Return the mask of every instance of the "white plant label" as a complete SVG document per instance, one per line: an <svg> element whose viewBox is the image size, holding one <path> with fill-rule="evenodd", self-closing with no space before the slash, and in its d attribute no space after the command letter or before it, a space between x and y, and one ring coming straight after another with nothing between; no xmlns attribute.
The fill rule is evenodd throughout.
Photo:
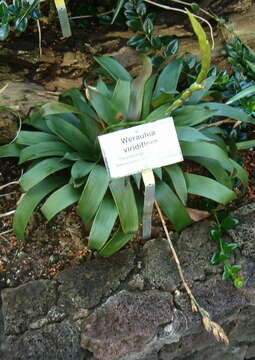
<svg viewBox="0 0 255 360"><path fill-rule="evenodd" d="M145 170L161 167L183 161L183 158L172 117L168 117L157 121L106 134L98 137L105 163L107 169L111 178L118 178L142 172Z"/></svg>
<svg viewBox="0 0 255 360"><path fill-rule="evenodd" d="M57 10L59 18L61 28L62 32L64 38L70 37L72 35L70 25L66 7L65 0L54 0Z"/></svg>

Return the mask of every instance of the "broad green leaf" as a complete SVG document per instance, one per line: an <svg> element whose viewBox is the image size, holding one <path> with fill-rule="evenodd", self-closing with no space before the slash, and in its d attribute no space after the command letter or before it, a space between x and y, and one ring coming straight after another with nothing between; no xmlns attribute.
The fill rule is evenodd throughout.
<svg viewBox="0 0 255 360"><path fill-rule="evenodd" d="M117 17L120 11L123 6L125 0L118 0L114 11L113 17L111 23L112 24L113 24Z"/></svg>
<svg viewBox="0 0 255 360"><path fill-rule="evenodd" d="M192 223L192 220L189 215L186 209L182 203L168 185L164 182L160 180L157 180L156 185L156 199L161 209L171 222L177 231L180 231Z"/></svg>
<svg viewBox="0 0 255 360"><path fill-rule="evenodd" d="M139 189L140 189L141 182L142 176L141 178L141 173L136 173L138 174L133 174L132 176L134 180L138 190Z"/></svg>
<svg viewBox="0 0 255 360"><path fill-rule="evenodd" d="M236 177L242 181L244 185L248 185L248 180L249 182L248 175L248 174L246 170L240 165L232 159L230 159L230 162L233 167L234 167L235 171L235 177Z"/></svg>
<svg viewBox="0 0 255 360"><path fill-rule="evenodd" d="M174 119L176 126L193 126L201 123L215 115L216 111L217 110L211 110L207 108L202 109L200 105L186 105L174 111L172 115Z"/></svg>
<svg viewBox="0 0 255 360"><path fill-rule="evenodd" d="M24 145L33 145L38 144L42 142L58 141L58 137L52 134L47 133L38 131L22 131L24 130L20 131L19 135L16 141L17 144Z"/></svg>
<svg viewBox="0 0 255 360"><path fill-rule="evenodd" d="M62 176L52 176L42 181L35 186L26 193L25 194L18 205L14 216L13 225L13 230L19 240L24 240L24 235L25 229L32 214L34 210L44 197L51 192L64 184L65 180Z"/></svg>
<svg viewBox="0 0 255 360"><path fill-rule="evenodd" d="M123 118L127 118L126 117L128 110L130 99L131 86L131 82L122 80L119 79L116 84L111 101L114 105L114 106L123 116Z"/></svg>
<svg viewBox="0 0 255 360"><path fill-rule="evenodd" d="M189 194L190 193L196 195L202 196L208 198L224 205L233 200L236 199L236 193L231 190L227 187L214 180L204 176L186 173L185 176L186 181Z"/></svg>
<svg viewBox="0 0 255 360"><path fill-rule="evenodd" d="M178 91L166 92L165 92L162 90L161 94L156 98L152 100L151 105L153 108L157 108L163 104L165 104L167 103L168 105L172 103L176 98L179 93Z"/></svg>
<svg viewBox="0 0 255 360"><path fill-rule="evenodd" d="M212 141L214 142L220 147L227 153L228 152L228 148L224 140L221 136L217 135L217 132L213 133L213 131L210 131L214 128L209 128L207 129L203 129L199 131L210 139L212 139L208 141ZM225 135L223 131L223 133L218 132L222 135Z"/></svg>
<svg viewBox="0 0 255 360"><path fill-rule="evenodd" d="M148 79L144 87L144 94L143 99L142 112L141 119L142 119L146 118L149 114L150 112L152 96L155 83L157 76L158 75L154 74Z"/></svg>
<svg viewBox="0 0 255 360"><path fill-rule="evenodd" d="M164 104L162 105L153 111L146 117L144 121L148 122L152 122L167 117L167 109L169 108L169 104Z"/></svg>
<svg viewBox="0 0 255 360"><path fill-rule="evenodd" d="M132 79L131 75L128 72L117 60L111 57L107 56L104 56L100 57L94 57L95 60L99 63L101 67L105 69L112 78L117 81L117 80L121 79L122 80L131 81Z"/></svg>
<svg viewBox="0 0 255 360"><path fill-rule="evenodd" d="M117 207L119 215L121 226L125 234L126 233L133 233L137 231L139 223L138 218L138 214L136 202L132 186L128 178L121 178L119 179L113 179L110 184L110 189Z"/></svg>
<svg viewBox="0 0 255 360"><path fill-rule="evenodd" d="M73 165L71 171L71 176L74 181L75 182L81 178L82 178L88 175L91 171L95 165L95 163L88 162L83 160L77 160Z"/></svg>
<svg viewBox="0 0 255 360"><path fill-rule="evenodd" d="M189 159L193 160L203 166L214 176L217 181L231 189L232 189L233 185L233 180L229 173L227 172L226 171L220 163L214 160L208 158L198 157L191 158Z"/></svg>
<svg viewBox="0 0 255 360"><path fill-rule="evenodd" d="M147 81L150 77L152 73L152 64L150 58L147 56L143 56L142 59L142 67L138 76L132 81L131 86L130 100L127 118L128 121L139 121L141 116L143 103L144 89L145 85Z"/></svg>
<svg viewBox="0 0 255 360"><path fill-rule="evenodd" d="M98 135L99 131L98 124L99 126L99 120L96 113L92 108L87 102L84 97L78 89L69 89L60 95L60 101L73 106L77 109L81 111L81 113L77 113L76 115L79 120L78 126L77 127L88 137L90 141L94 143ZM71 121L71 115L74 119L76 118L73 114L69 113L63 113L60 117L67 117L69 114L70 121L75 125L78 123Z"/></svg>
<svg viewBox="0 0 255 360"><path fill-rule="evenodd" d="M212 86L216 79L216 77L217 76L213 75L204 80L202 84L203 85L203 89L202 90L194 91L191 95L187 102L187 104L191 104L193 105L199 103L204 97L208 96L209 92L209 90Z"/></svg>
<svg viewBox="0 0 255 360"><path fill-rule="evenodd" d="M68 152L70 153L66 153L61 159L61 161L65 161L66 160L74 162L75 161L83 160L82 156L76 152Z"/></svg>
<svg viewBox="0 0 255 360"><path fill-rule="evenodd" d="M227 105L228 103L228 105L233 103L245 97L247 97L255 94L255 85L248 87L241 91L237 94L229 99L226 103Z"/></svg>
<svg viewBox="0 0 255 360"><path fill-rule="evenodd" d="M51 131L48 127L46 123L46 120L38 110L37 112L35 112L30 116L26 118L23 122L23 124L26 124L31 126L44 132L51 133Z"/></svg>
<svg viewBox="0 0 255 360"><path fill-rule="evenodd" d="M198 130L192 127L184 126L176 126L176 130L179 141L195 142L200 141L205 141L210 142L214 141L213 139L208 137L202 133Z"/></svg>
<svg viewBox="0 0 255 360"><path fill-rule="evenodd" d="M78 115L73 115L75 114L68 112L70 113L64 113L60 114L50 115L45 116L45 120L53 120L60 121L64 120L73 125L77 128L81 130L80 121L80 120L78 117Z"/></svg>
<svg viewBox="0 0 255 360"><path fill-rule="evenodd" d="M77 151L82 154L85 159L89 160L93 159L94 160L99 156L95 151L92 144L89 140L77 127L63 119L59 118L53 118L47 120L47 125L54 134L55 134L71 147Z"/></svg>
<svg viewBox="0 0 255 360"><path fill-rule="evenodd" d="M159 178L160 179L162 180L162 168L154 168L153 171Z"/></svg>
<svg viewBox="0 0 255 360"><path fill-rule="evenodd" d="M173 186L177 194L184 205L186 205L187 201L187 187L184 175L182 169L176 164L172 164L174 165L165 166L164 169L166 171L170 178L173 184Z"/></svg>
<svg viewBox="0 0 255 360"><path fill-rule="evenodd" d="M109 196L106 195L103 200L97 212L93 222L89 236L89 240L88 244L89 248L100 250L104 246L110 235L118 215L117 209L113 199Z"/></svg>
<svg viewBox="0 0 255 360"><path fill-rule="evenodd" d="M91 171L83 191L78 204L77 211L80 216L85 224L89 224L91 223L96 212L103 199L109 184L109 178L107 173L104 167L97 165Z"/></svg>
<svg viewBox="0 0 255 360"><path fill-rule="evenodd" d="M237 149L240 150L245 150L255 147L255 140L247 140L249 141L244 141L236 143Z"/></svg>
<svg viewBox="0 0 255 360"><path fill-rule="evenodd" d="M161 91L167 92L167 93L176 91L177 86L182 69L183 65L183 60L184 59L180 58L178 59L173 61L165 67L163 71L161 72L156 84L155 91L154 89L153 97L156 98L160 95Z"/></svg>
<svg viewBox="0 0 255 360"><path fill-rule="evenodd" d="M59 96L60 101L73 106L77 109L86 114L95 120L98 120L97 116L93 109L92 108L88 103L82 94L78 89L74 88L68 90L63 93Z"/></svg>
<svg viewBox="0 0 255 360"><path fill-rule="evenodd" d="M64 103L53 101L55 102L51 102L44 104L46 105L41 106L40 111L42 115L43 116L54 115L58 114L69 113L82 114L82 111L73 106Z"/></svg>
<svg viewBox="0 0 255 360"><path fill-rule="evenodd" d="M230 118L239 121L255 124L255 121L253 117L240 108L230 106L225 104L212 102L207 102L209 103L203 103L195 106L199 106L201 110L210 110L214 111L214 116L222 116Z"/></svg>
<svg viewBox="0 0 255 360"><path fill-rule="evenodd" d="M46 201L42 207L41 210L44 215L48 221L52 219L55 215L64 209L78 201L81 195L81 190L77 189L76 189L70 184L66 184L52 194L50 196Z"/></svg>
<svg viewBox="0 0 255 360"><path fill-rule="evenodd" d="M202 52L201 57L201 69L199 74L196 80L197 83L201 83L206 77L209 71L211 62L211 50L209 42L206 37L206 35L202 27L193 14L186 9L186 11L188 15L194 31L198 39L199 43L200 51Z"/></svg>
<svg viewBox="0 0 255 360"><path fill-rule="evenodd" d="M7 24L4 24L0 26L0 41L4 41L8 36L10 31L10 26L7 22Z"/></svg>
<svg viewBox="0 0 255 360"><path fill-rule="evenodd" d="M118 109L109 98L104 95L91 87L88 87L88 89L90 97L90 101L98 115L109 125L118 123L118 116L119 112Z"/></svg>
<svg viewBox="0 0 255 360"><path fill-rule="evenodd" d="M227 153L225 152L219 147L217 145L206 142L187 142L181 141L180 143L183 154L186 157L200 157L207 158L219 161L222 161L229 162L229 159Z"/></svg>
<svg viewBox="0 0 255 360"><path fill-rule="evenodd" d="M19 147L16 143L13 143L9 144L0 146L0 158L5 157L19 157L20 153L20 152L22 149L22 147Z"/></svg>
<svg viewBox="0 0 255 360"><path fill-rule="evenodd" d="M125 245L133 238L134 234L128 234L124 233L122 229L120 227L117 232L114 235L106 244L99 253L100 255L104 257L108 257L112 255L122 248Z"/></svg>
<svg viewBox="0 0 255 360"><path fill-rule="evenodd" d="M25 148L20 152L20 157L19 164L21 164L27 161L45 157L58 156L64 156L65 154L66 153L71 151L72 149L64 143L59 141L48 141L46 142L40 142L37 144L32 145Z"/></svg>
<svg viewBox="0 0 255 360"><path fill-rule="evenodd" d="M41 161L35 165L22 176L20 181L20 185L24 191L27 191L40 182L45 178L54 173L70 166L70 164L65 163L61 162L61 158L48 158L50 159L45 159Z"/></svg>
<svg viewBox="0 0 255 360"><path fill-rule="evenodd" d="M96 88L98 91L107 97L110 98L112 97L112 93L109 89L105 83L102 79L101 76L97 82L96 87Z"/></svg>

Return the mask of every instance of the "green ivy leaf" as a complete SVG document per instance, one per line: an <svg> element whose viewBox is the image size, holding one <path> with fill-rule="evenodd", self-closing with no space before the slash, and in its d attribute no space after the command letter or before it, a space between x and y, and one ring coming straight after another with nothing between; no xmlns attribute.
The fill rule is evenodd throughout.
<svg viewBox="0 0 255 360"><path fill-rule="evenodd" d="M162 45L163 45L161 41L159 36L152 36L151 39L151 43L153 48L157 49L161 49Z"/></svg>
<svg viewBox="0 0 255 360"><path fill-rule="evenodd" d="M154 26L152 20L151 21L150 17L146 17L146 18L143 24L143 29L146 34L151 35L153 31Z"/></svg>
<svg viewBox="0 0 255 360"><path fill-rule="evenodd" d="M143 2L139 2L141 3L138 3L136 7L136 11L139 16L144 16L146 13L146 6Z"/></svg>
<svg viewBox="0 0 255 360"><path fill-rule="evenodd" d="M8 36L10 31L10 26L9 24L5 24L1 26L0 27L0 41L4 41Z"/></svg>
<svg viewBox="0 0 255 360"><path fill-rule="evenodd" d="M211 263L214 265L221 263L223 263L226 259L227 261L227 257L224 253L220 252L215 252L217 253L214 253L211 259Z"/></svg>
<svg viewBox="0 0 255 360"><path fill-rule="evenodd" d="M230 217L227 217L223 219L221 223L222 228L227 230L228 229L232 229L236 227L239 223L238 219Z"/></svg>
<svg viewBox="0 0 255 360"><path fill-rule="evenodd" d="M117 17L120 11L123 6L125 0L118 0L116 7L114 11L114 14L112 19L111 24L113 24Z"/></svg>
<svg viewBox="0 0 255 360"><path fill-rule="evenodd" d="M141 34L138 34L132 37L128 40L127 45L131 46L135 46L135 47L139 45L144 42L145 38L145 35Z"/></svg>
<svg viewBox="0 0 255 360"><path fill-rule="evenodd" d="M23 32L25 30L28 23L28 18L25 17L25 19L24 17L22 21L21 18L16 19L15 24L16 31L17 29L19 32Z"/></svg>
<svg viewBox="0 0 255 360"><path fill-rule="evenodd" d="M140 30L141 30L141 24L139 20L133 19L132 20L128 20L126 23L129 28L133 31L136 32Z"/></svg>
<svg viewBox="0 0 255 360"><path fill-rule="evenodd" d="M209 235L210 239L216 242L220 242L219 241L221 237L221 231L219 227L216 227L209 230Z"/></svg>
<svg viewBox="0 0 255 360"><path fill-rule="evenodd" d="M0 17L1 23L2 25L7 23L8 21L9 15L8 6L6 2L5 1L1 1L0 4Z"/></svg>
<svg viewBox="0 0 255 360"><path fill-rule="evenodd" d="M224 241L222 245L223 250L225 255L229 255L233 253L236 249L239 246L235 243L228 243Z"/></svg>
<svg viewBox="0 0 255 360"><path fill-rule="evenodd" d="M234 280L234 285L236 288L240 288L243 287L244 283L244 279L240 277L236 277Z"/></svg>

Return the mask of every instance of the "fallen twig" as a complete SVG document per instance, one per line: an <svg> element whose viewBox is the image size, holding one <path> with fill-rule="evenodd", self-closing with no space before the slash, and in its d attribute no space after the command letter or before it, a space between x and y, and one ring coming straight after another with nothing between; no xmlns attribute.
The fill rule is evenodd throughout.
<svg viewBox="0 0 255 360"><path fill-rule="evenodd" d="M4 85L3 88L0 89L0 95L4 90L5 92L5 89L10 85L8 83Z"/></svg>
<svg viewBox="0 0 255 360"><path fill-rule="evenodd" d="M179 259L172 242L162 213L157 201L154 201L160 218L163 226L164 231L166 236L172 253L177 266L180 277L184 287L190 299L191 303L192 311L199 312L202 317L202 321L205 329L213 334L217 341L223 341L227 346L229 343L229 339L220 325L212 321L211 321L209 313L203 308L199 305L185 279L180 263Z"/></svg>
<svg viewBox="0 0 255 360"><path fill-rule="evenodd" d="M1 186L0 187L0 191L9 186L14 185L18 185L19 183L19 181L15 181L8 183Z"/></svg>
<svg viewBox="0 0 255 360"><path fill-rule="evenodd" d="M0 194L0 197L4 197L9 195L16 194L16 192L14 191L11 192L2 194Z"/></svg>
<svg viewBox="0 0 255 360"><path fill-rule="evenodd" d="M17 210L13 210L2 214L0 214L0 218L13 215L16 211Z"/></svg>
<svg viewBox="0 0 255 360"><path fill-rule="evenodd" d="M95 15L86 15L80 16L70 17L69 19L73 20L80 19L90 18L94 17L98 17L102 16L107 15L113 12L114 11L113 9L102 13L99 13Z"/></svg>
<svg viewBox="0 0 255 360"><path fill-rule="evenodd" d="M198 130L202 130L208 128L216 126L219 126L223 124L230 123L236 123L239 121L228 119L224 119L226 120L221 120L217 122L205 125L199 128L198 129Z"/></svg>

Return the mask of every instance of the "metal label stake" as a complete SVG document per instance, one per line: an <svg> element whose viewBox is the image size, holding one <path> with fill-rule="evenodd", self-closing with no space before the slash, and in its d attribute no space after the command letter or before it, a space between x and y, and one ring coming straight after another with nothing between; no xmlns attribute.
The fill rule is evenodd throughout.
<svg viewBox="0 0 255 360"><path fill-rule="evenodd" d="M66 7L65 2L64 0L54 0L57 10L60 22L60 24L62 32L64 38L69 37L72 35L70 25Z"/></svg>
<svg viewBox="0 0 255 360"><path fill-rule="evenodd" d="M155 199L155 180L154 175L152 170L147 170L142 172L142 176L145 187L144 198L143 219L143 238L148 240L151 236L151 226L152 216L153 206Z"/></svg>

